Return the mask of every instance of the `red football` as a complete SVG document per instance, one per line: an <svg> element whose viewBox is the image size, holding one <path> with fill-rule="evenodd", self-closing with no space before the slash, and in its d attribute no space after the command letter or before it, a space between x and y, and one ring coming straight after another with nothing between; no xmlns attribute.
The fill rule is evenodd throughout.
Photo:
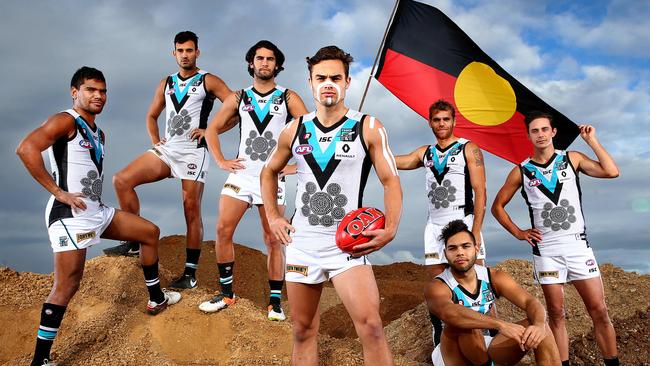
<svg viewBox="0 0 650 366"><path fill-rule="evenodd" d="M336 243L339 248L346 252L352 252L353 247L357 245L366 243L372 239L361 234L363 231L381 229L385 228L385 217L382 211L376 208L370 207L362 207L350 212L344 216L337 229L336 236Z"/></svg>

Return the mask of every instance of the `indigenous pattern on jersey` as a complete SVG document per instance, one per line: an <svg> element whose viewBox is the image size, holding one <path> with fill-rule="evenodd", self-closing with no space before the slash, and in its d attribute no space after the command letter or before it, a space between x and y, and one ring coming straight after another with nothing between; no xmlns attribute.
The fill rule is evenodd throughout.
<svg viewBox="0 0 650 366"><path fill-rule="evenodd" d="M329 127L323 126L318 120L314 112L301 117L291 146L293 157L297 164L297 177L296 212L291 221L297 232L291 234L292 244L304 249L326 249L336 245L334 240L337 226L345 214L361 206L363 193L371 164L367 148L362 135L364 115L360 112L349 110L340 121Z"/></svg>
<svg viewBox="0 0 650 366"><path fill-rule="evenodd" d="M442 281L449 287L452 292L452 302L463 306L480 313L485 314L489 312L498 297L496 292L491 285L490 268L475 264L474 268L476 272L478 281L476 293L472 293L459 284L451 272L451 268L447 268L435 278Z"/></svg>
<svg viewBox="0 0 650 366"><path fill-rule="evenodd" d="M520 170L522 177L522 186L521 193L528 205L530 218L532 227L541 231L543 240L533 248L533 253L537 255L552 256L579 253L589 246L586 240L585 224L582 211L581 194L578 177L569 159L566 151L556 150L554 154L546 164L540 164L533 161L529 158L520 164ZM574 243L577 245L566 245Z"/></svg>
<svg viewBox="0 0 650 366"><path fill-rule="evenodd" d="M240 140L238 156L246 159L243 163L245 169L238 171L237 174L247 174L259 176L261 171L271 152L276 146L280 131L291 118L287 106L287 89L280 86L277 86L266 93L261 94L252 86L243 90L238 106L238 111L240 118Z"/></svg>
<svg viewBox="0 0 650 366"><path fill-rule="evenodd" d="M178 146L181 148L189 148L206 147L205 141L198 142L190 139L190 132L196 128L205 129L207 125L207 120L212 109L214 101L214 98L208 94L205 83L205 79L208 73L202 70L198 70L196 74L190 77L184 79L177 73L167 77L165 89L166 115L166 145Z"/></svg>
<svg viewBox="0 0 650 366"><path fill-rule="evenodd" d="M55 141L48 151L53 179L62 190L72 193L83 193L83 200L88 208L84 210L72 210L70 206L58 201L52 195L48 204L46 215L48 227L54 222L64 218L91 216L98 211L101 204L101 199L103 180L103 167L105 135L97 126L93 127L87 122L73 109L63 111L74 118L75 130L75 135L70 138L64 136Z"/></svg>
<svg viewBox="0 0 650 366"><path fill-rule="evenodd" d="M437 145L428 147L423 157L423 163L426 169L426 186L428 206L428 222L438 225L444 225L456 219L460 219L474 212L473 195L465 153L468 140L461 138L443 149Z"/></svg>

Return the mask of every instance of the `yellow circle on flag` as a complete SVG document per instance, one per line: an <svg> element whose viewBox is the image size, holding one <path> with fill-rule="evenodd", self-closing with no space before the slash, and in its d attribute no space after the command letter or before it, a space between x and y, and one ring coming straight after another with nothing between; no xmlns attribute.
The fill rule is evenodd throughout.
<svg viewBox="0 0 650 366"><path fill-rule="evenodd" d="M509 82L500 76L488 65L478 62L471 62L462 70L455 83L454 96L456 105L460 113L469 121L476 124L488 126L496 126L509 120L516 111L516 95Z"/></svg>

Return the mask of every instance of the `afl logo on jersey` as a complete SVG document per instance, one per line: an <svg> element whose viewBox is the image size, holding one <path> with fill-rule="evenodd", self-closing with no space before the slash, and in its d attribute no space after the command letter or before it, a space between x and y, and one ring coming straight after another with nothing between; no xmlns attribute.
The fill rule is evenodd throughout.
<svg viewBox="0 0 650 366"><path fill-rule="evenodd" d="M166 93L167 95L171 95L175 93L174 89L169 89Z"/></svg>
<svg viewBox="0 0 650 366"><path fill-rule="evenodd" d="M540 179L531 179L529 182L529 186L532 187L536 187L538 186L542 183Z"/></svg>
<svg viewBox="0 0 650 366"><path fill-rule="evenodd" d="M87 149L91 149L92 147L92 145L90 141L84 139L79 141L79 145L83 148Z"/></svg>
<svg viewBox="0 0 650 366"><path fill-rule="evenodd" d="M307 144L301 144L303 145L296 146L295 151L296 154L301 155L305 155L310 153L313 151L313 147L311 145Z"/></svg>
<svg viewBox="0 0 650 366"><path fill-rule="evenodd" d="M197 165L193 163L188 163L190 164L187 164L188 169L189 169L193 170L197 168Z"/></svg>
<svg viewBox="0 0 650 366"><path fill-rule="evenodd" d="M427 160L424 165L429 168L433 166L434 165L433 161L429 160Z"/></svg>
<svg viewBox="0 0 650 366"><path fill-rule="evenodd" d="M249 112L254 110L255 108L254 106L250 104L245 104L247 105L242 106L242 111L245 112Z"/></svg>

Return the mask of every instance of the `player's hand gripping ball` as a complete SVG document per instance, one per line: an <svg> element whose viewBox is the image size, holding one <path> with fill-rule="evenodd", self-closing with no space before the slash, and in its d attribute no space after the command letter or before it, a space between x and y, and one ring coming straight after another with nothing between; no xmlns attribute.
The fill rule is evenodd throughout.
<svg viewBox="0 0 650 366"><path fill-rule="evenodd" d="M362 207L350 212L344 216L337 229L336 236L336 243L339 248L345 252L352 252L354 246L369 242L372 238L361 234L364 231L369 231L385 228L385 216L383 212L376 208L370 207Z"/></svg>

